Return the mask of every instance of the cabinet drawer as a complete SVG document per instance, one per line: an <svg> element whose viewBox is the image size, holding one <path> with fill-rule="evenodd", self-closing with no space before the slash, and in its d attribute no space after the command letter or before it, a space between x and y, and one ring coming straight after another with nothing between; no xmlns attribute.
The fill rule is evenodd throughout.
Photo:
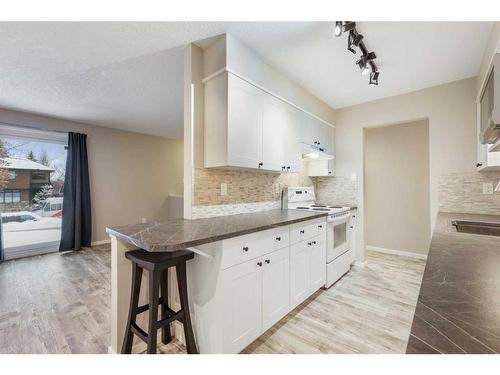
<svg viewBox="0 0 500 375"><path fill-rule="evenodd" d="M248 260L254 259L273 251L289 246L290 242L289 237L289 226L285 226L228 239L222 241L222 255L220 268L223 269L242 263Z"/></svg>
<svg viewBox="0 0 500 375"><path fill-rule="evenodd" d="M290 225L290 243L292 244L300 242L318 235L318 234L325 233L326 227L326 218L321 218L303 222L297 223Z"/></svg>

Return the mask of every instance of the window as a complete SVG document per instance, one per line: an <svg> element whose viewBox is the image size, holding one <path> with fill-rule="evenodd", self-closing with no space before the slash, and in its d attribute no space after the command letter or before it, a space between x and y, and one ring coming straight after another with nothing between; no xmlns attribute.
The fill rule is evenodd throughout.
<svg viewBox="0 0 500 375"><path fill-rule="evenodd" d="M35 170L31 171L31 178L35 180L41 180L46 179L47 175L45 171L44 171Z"/></svg>
<svg viewBox="0 0 500 375"><path fill-rule="evenodd" d="M17 176L16 171L12 170L9 170L8 175L9 173L9 178L10 180L14 180L16 177Z"/></svg>
<svg viewBox="0 0 500 375"><path fill-rule="evenodd" d="M0 191L0 203L16 203L20 202L20 191L18 190L2 190L4 191Z"/></svg>

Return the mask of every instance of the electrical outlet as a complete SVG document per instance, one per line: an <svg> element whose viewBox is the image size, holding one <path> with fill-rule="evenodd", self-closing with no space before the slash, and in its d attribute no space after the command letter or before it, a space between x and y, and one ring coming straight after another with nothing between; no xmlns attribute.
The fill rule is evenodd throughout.
<svg viewBox="0 0 500 375"><path fill-rule="evenodd" d="M221 197L222 196L226 196L227 194L227 183L221 183L220 190Z"/></svg>
<svg viewBox="0 0 500 375"><path fill-rule="evenodd" d="M493 183L483 183L482 188L483 194L493 194Z"/></svg>
<svg viewBox="0 0 500 375"><path fill-rule="evenodd" d="M144 217L142 217L141 220L142 223L146 223L146 218Z"/></svg>

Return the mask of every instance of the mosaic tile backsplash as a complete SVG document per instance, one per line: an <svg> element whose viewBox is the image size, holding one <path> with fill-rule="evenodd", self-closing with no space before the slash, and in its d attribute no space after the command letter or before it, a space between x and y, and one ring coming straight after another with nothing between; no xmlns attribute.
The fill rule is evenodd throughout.
<svg viewBox="0 0 500 375"><path fill-rule="evenodd" d="M483 183L493 183L494 188L500 180L500 172L487 172L485 173L471 172L469 173L455 173L442 175L439 179L439 205L440 211L446 212L465 213L488 214L500 215L500 193L486 194L482 194Z"/></svg>
<svg viewBox="0 0 500 375"><path fill-rule="evenodd" d="M315 187L317 202L326 204L337 205L342 205L357 206L357 180L352 180L350 176L337 176L333 177L315 177L316 182Z"/></svg>
<svg viewBox="0 0 500 375"><path fill-rule="evenodd" d="M284 173L280 174L255 171L229 170L221 169L202 168L194 170L194 187L193 206L200 206L227 205L243 204L261 202L279 201L282 188L288 186L312 186L313 182L309 177L302 174L294 173ZM221 183L227 183L227 195L221 196Z"/></svg>

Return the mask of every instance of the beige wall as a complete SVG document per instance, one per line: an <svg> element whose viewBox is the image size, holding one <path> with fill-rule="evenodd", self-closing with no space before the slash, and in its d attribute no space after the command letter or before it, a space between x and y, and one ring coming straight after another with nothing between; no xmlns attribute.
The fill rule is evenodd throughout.
<svg viewBox="0 0 500 375"><path fill-rule="evenodd" d="M401 95L378 100L337 110L336 115L336 175L350 176L354 172L358 177L358 215L360 219L358 223L356 257L360 260L364 260L364 240L363 169L363 129L367 128L408 122L425 119L429 121L430 197L431 228L433 228L438 209L438 179L440 175L446 173L475 171L476 153L476 109L475 105L476 87L476 78L470 78Z"/></svg>
<svg viewBox="0 0 500 375"><path fill-rule="evenodd" d="M429 129L427 121L418 121L405 124L365 129L364 136L364 176L366 239L366 245L381 248L427 254L431 236L430 221L429 170Z"/></svg>
<svg viewBox="0 0 500 375"><path fill-rule="evenodd" d="M93 242L108 239L104 229L108 226L119 225L139 222L144 217L149 221L167 218L167 197L169 193L182 195L183 187L183 145L182 141L101 127L20 112L0 109L0 122L29 126L50 130L60 130L84 133L88 135L88 151L91 186L93 232Z"/></svg>

